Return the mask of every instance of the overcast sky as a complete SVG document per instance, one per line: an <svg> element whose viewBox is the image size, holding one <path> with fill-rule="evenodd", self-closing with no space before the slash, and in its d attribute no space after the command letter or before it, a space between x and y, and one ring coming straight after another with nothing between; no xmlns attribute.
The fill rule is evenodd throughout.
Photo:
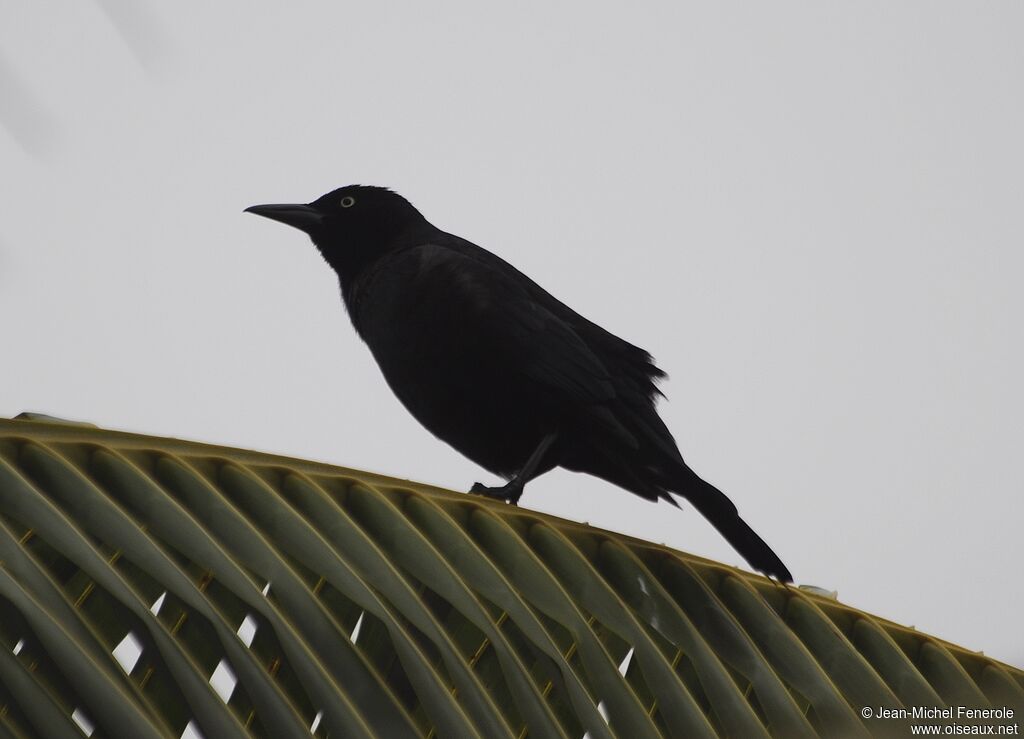
<svg viewBox="0 0 1024 739"><path fill-rule="evenodd" d="M1024 7L1018 3L871 2L838 8L809 3L273 3L236 2L159 4L152 0L5 2L0 5L0 313L4 318L0 416L33 410L114 428L260 449L392 474L462 490L496 480L421 429L393 397L345 316L333 274L301 233L241 212L251 203L306 201L351 182L391 186L412 200L434 224L498 252L585 316L652 352L669 375L662 412L690 465L733 497L747 521L770 542L800 582L838 590L841 601L1023 666L1022 507L1024 156ZM742 560L695 511L651 504L592 478L557 470L529 485L521 504L739 565Z"/></svg>

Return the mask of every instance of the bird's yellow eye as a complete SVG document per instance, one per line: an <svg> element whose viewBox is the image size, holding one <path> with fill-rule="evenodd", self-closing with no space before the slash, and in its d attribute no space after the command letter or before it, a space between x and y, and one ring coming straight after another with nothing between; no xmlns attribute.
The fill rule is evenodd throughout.
<svg viewBox="0 0 1024 739"><path fill-rule="evenodd" d="M346 208L352 207L355 203L355 199L350 196L344 196L340 201L341 207Z"/></svg>

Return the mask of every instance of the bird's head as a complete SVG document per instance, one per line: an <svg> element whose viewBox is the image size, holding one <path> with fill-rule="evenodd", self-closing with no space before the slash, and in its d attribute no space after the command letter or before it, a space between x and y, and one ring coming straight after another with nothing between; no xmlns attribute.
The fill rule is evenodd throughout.
<svg viewBox="0 0 1024 739"><path fill-rule="evenodd" d="M430 226L412 204L400 195L386 188L360 185L350 185L332 191L307 204L270 204L250 206L246 211L285 223L307 233L327 261L339 274L343 281L355 278L362 269L373 261L403 244L406 236L414 236L420 229Z"/></svg>

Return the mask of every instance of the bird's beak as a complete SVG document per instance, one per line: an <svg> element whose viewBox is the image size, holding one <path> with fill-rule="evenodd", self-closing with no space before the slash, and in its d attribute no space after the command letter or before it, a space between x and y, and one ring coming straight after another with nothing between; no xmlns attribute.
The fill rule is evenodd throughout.
<svg viewBox="0 0 1024 739"><path fill-rule="evenodd" d="M246 208L244 212L248 212L281 222L304 231L308 233L323 222L324 215L318 210L308 205L302 204L265 204L263 205L256 205Z"/></svg>

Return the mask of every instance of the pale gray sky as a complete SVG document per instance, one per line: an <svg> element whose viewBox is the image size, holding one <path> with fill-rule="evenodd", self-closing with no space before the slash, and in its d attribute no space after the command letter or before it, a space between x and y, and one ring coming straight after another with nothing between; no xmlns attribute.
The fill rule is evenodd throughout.
<svg viewBox="0 0 1024 739"><path fill-rule="evenodd" d="M334 277L302 234L241 212L253 203L310 199L352 181L391 186L415 202L432 222L503 255L577 310L653 353L670 376L662 412L692 467L726 491L802 582L838 590L842 601L1024 666L1021 511L1024 225L1024 7L1017 3L873 2L840 8L808 3L273 3L3 2L0 29L0 313L5 317L0 416L35 410L115 428L229 444L333 462L462 489L493 479L421 429L393 398L343 312ZM695 511L650 504L594 479L558 470L529 485L522 504L740 565L739 557Z"/></svg>

